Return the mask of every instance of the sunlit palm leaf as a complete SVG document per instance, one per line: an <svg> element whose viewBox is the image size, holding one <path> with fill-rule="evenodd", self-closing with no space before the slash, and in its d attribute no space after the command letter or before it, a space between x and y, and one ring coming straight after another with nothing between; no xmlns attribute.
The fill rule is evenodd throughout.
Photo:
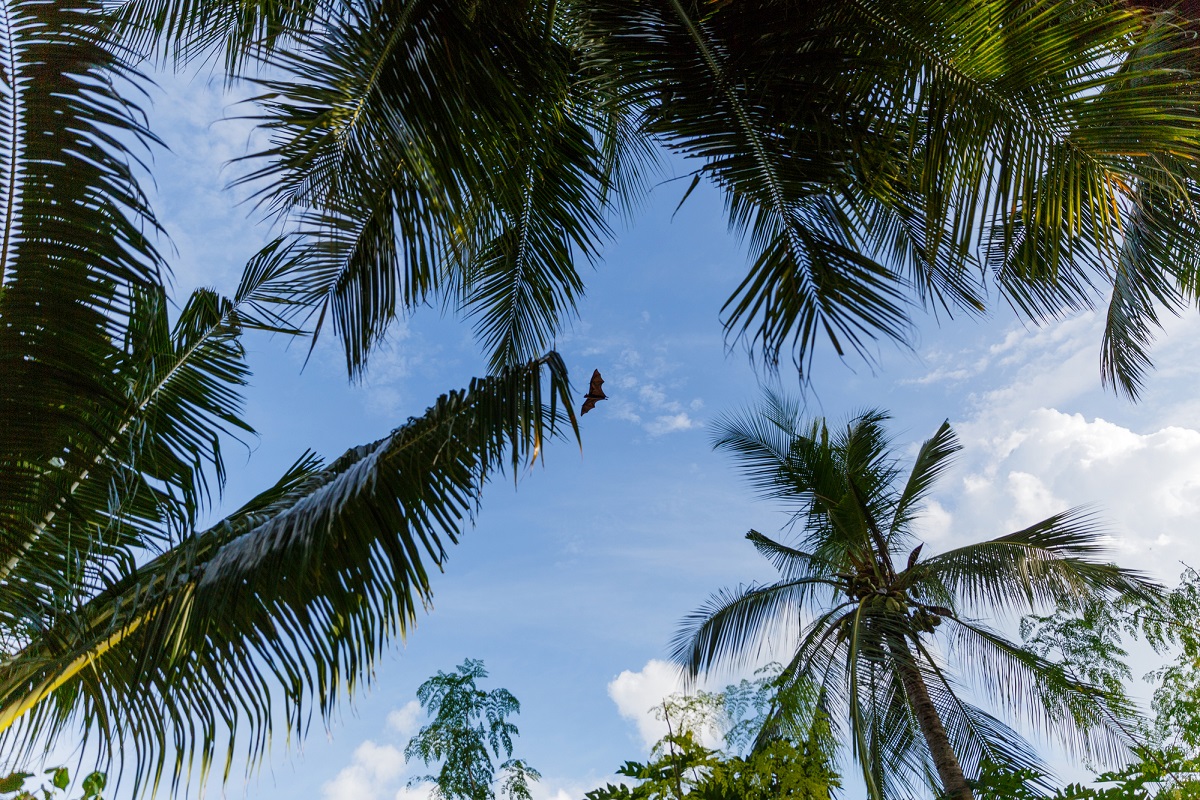
<svg viewBox="0 0 1200 800"><path fill-rule="evenodd" d="M447 545L456 542L472 518L484 483L496 472L517 469L572 420L565 367L555 353L532 364L473 382L468 390L447 394L425 413L377 442L353 449L322 470L308 462L259 502L138 567L74 609L71 620L43 631L0 666L0 725L24 742L77 720L109 755L127 745L137 781L154 780L166 761L173 786L194 762L206 773L214 758L217 735L225 732L254 759L262 756L272 731L272 708L282 698L291 735L303 732L314 705L327 717L339 692L369 678L372 663L391 640L406 633L416 614L433 597L428 568L444 565Z"/></svg>
<svg viewBox="0 0 1200 800"><path fill-rule="evenodd" d="M1146 595L1154 592L1157 585L1142 574L1096 560L1103 551L1104 529L1092 511L1075 509L1055 515L1017 532L988 541L964 546L921 561L915 568L916 584L943 585L970 608L1030 612L1037 608L1061 603L1073 606L1084 601L1093 593Z"/></svg>

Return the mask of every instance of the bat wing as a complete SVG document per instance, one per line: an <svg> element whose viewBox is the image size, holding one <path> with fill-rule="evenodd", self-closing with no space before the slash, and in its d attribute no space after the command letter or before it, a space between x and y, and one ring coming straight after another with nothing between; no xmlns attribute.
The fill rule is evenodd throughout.
<svg viewBox="0 0 1200 800"><path fill-rule="evenodd" d="M602 388L604 381L598 369L595 369L590 382L588 396L597 396L599 400L605 398Z"/></svg>

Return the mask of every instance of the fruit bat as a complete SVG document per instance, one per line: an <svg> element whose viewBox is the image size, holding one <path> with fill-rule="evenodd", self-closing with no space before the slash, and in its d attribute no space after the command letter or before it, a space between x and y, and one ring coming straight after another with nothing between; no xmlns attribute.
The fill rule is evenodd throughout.
<svg viewBox="0 0 1200 800"><path fill-rule="evenodd" d="M604 382L598 369L593 373L588 391L585 397L581 412L581 416L594 408L598 401L606 399L606 396L602 390L602 386Z"/></svg>

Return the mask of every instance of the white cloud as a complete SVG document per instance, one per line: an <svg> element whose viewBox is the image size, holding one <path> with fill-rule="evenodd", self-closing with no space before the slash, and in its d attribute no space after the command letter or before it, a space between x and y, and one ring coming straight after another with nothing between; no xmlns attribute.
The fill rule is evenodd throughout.
<svg viewBox="0 0 1200 800"><path fill-rule="evenodd" d="M398 789L393 796L393 800L432 800L434 787L433 784L428 782L425 782L412 786L405 785Z"/></svg>
<svg viewBox="0 0 1200 800"><path fill-rule="evenodd" d="M655 659L650 661L638 672L627 670L623 671L608 684L608 694L616 705L621 716L635 723L644 746L647 750L667 733L667 726L665 722L656 718L654 712L667 696L680 691L682 687L678 667L665 661Z"/></svg>
<svg viewBox="0 0 1200 800"><path fill-rule="evenodd" d="M944 540L953 532L954 516L935 500L930 500L926 504L923 514L917 522L916 535L922 541L934 543Z"/></svg>
<svg viewBox="0 0 1200 800"><path fill-rule="evenodd" d="M400 708L389 712L386 719L388 727L406 739L412 736L420 728L420 721L423 711L420 703L416 700L412 700Z"/></svg>
<svg viewBox="0 0 1200 800"><path fill-rule="evenodd" d="M1200 543L1193 534L1195 516L1200 509L1200 431L1172 425L1141 433L1105 420L1042 407L1011 421L1013 429L992 437L975 419L959 427L965 446L957 483L945 481L939 501L953 510L956 534L964 541L988 538L1019 528L1067 508L1083 505L1095 507L1113 535L1110 544L1121 564L1153 572L1161 581L1174 582L1181 562L1200 563ZM992 417L987 409L980 416Z"/></svg>
<svg viewBox="0 0 1200 800"><path fill-rule="evenodd" d="M614 402L610 413L617 418L639 425L652 436L659 436L691 430L702 425L692 417L685 408L697 413L703 406L703 399L694 397L686 402L673 398L672 393L676 387L656 382L645 381L632 374L618 372L612 380L619 390L608 395ZM641 357L631 358L628 350L622 359L623 366L636 366L641 364Z"/></svg>
<svg viewBox="0 0 1200 800"><path fill-rule="evenodd" d="M608 684L608 694L615 704L621 716L636 725L643 747L647 751L668 733L668 726L665 720L659 718L664 700L673 694L680 693L684 688L679 669L671 663L653 658L639 671L624 670ZM714 691L725 686L723 680L728 675L717 675L697 683L696 689ZM719 733L713 729L700 730L701 741L705 746L716 748L722 745Z"/></svg>
<svg viewBox="0 0 1200 800"><path fill-rule="evenodd" d="M673 415L661 415L651 422L647 423L644 427L652 435L662 435L670 433L689 430L700 425L685 412L681 412Z"/></svg>
<svg viewBox="0 0 1200 800"><path fill-rule="evenodd" d="M383 800L395 790L395 784L404 773L406 765L403 753L393 745L379 745L367 739L355 750L351 764L340 771L336 777L322 786L322 796L327 800ZM396 797L403 796L397 792Z"/></svg>

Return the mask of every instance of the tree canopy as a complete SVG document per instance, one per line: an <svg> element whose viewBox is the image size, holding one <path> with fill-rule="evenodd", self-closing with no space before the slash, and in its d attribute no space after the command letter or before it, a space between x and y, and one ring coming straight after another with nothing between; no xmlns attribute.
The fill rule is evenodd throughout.
<svg viewBox="0 0 1200 800"><path fill-rule="evenodd" d="M26 755L73 728L108 755L125 752L140 787L230 761L237 746L258 758L281 706L289 733L304 731L313 709L328 715L340 689L357 686L430 596L429 574L469 524L488 478L526 463L575 424L565 364L552 347L584 294L586 265L597 261L619 215L632 213L663 159L684 164L723 193L730 228L747 242L750 262L723 309L725 330L773 367L790 356L806 376L817 346L868 358L874 340L908 341L920 310L983 315L1002 300L1033 321L1098 304L1107 316L1101 375L1131 397L1141 388L1159 315L1197 303L1196 168L1200 158L1200 96L1192 41L1175 14L1092 0L1033 2L589 0L260 0L8 0L0 17L0 633L0 726L7 751ZM360 377L391 322L424 304L440 304L472 322L491 373L437 399L424 414L326 464L299 448L294 466L240 509L201 530L224 479L223 441L253 433L244 416L245 330L340 338L350 375ZM270 143L243 161L241 178L283 233L247 259L242 280L229 297L207 287L175 299L159 223L142 187L158 142L141 109L147 56L184 64L215 56L230 79L257 82L255 121ZM882 571L845 590L860 603L875 589L899 592L859 615L874 651L891 657L907 698L936 671L916 669L926 628L949 619L1019 674L1042 666L956 613L952 595L1007 604L1116 587L1121 575L1091 561L1090 520L1067 512L982 551L894 568L890 546L866 540L860 561ZM1000 729L971 710L960 710L963 741L991 742ZM1044 585L1016 580L1024 547L1047 572ZM936 470L898 496L897 531ZM820 566L822 579L861 569L843 551ZM899 606L918 585L932 588L916 608ZM834 516L859 514L855 488ZM856 721L860 752L881 752Z"/></svg>

